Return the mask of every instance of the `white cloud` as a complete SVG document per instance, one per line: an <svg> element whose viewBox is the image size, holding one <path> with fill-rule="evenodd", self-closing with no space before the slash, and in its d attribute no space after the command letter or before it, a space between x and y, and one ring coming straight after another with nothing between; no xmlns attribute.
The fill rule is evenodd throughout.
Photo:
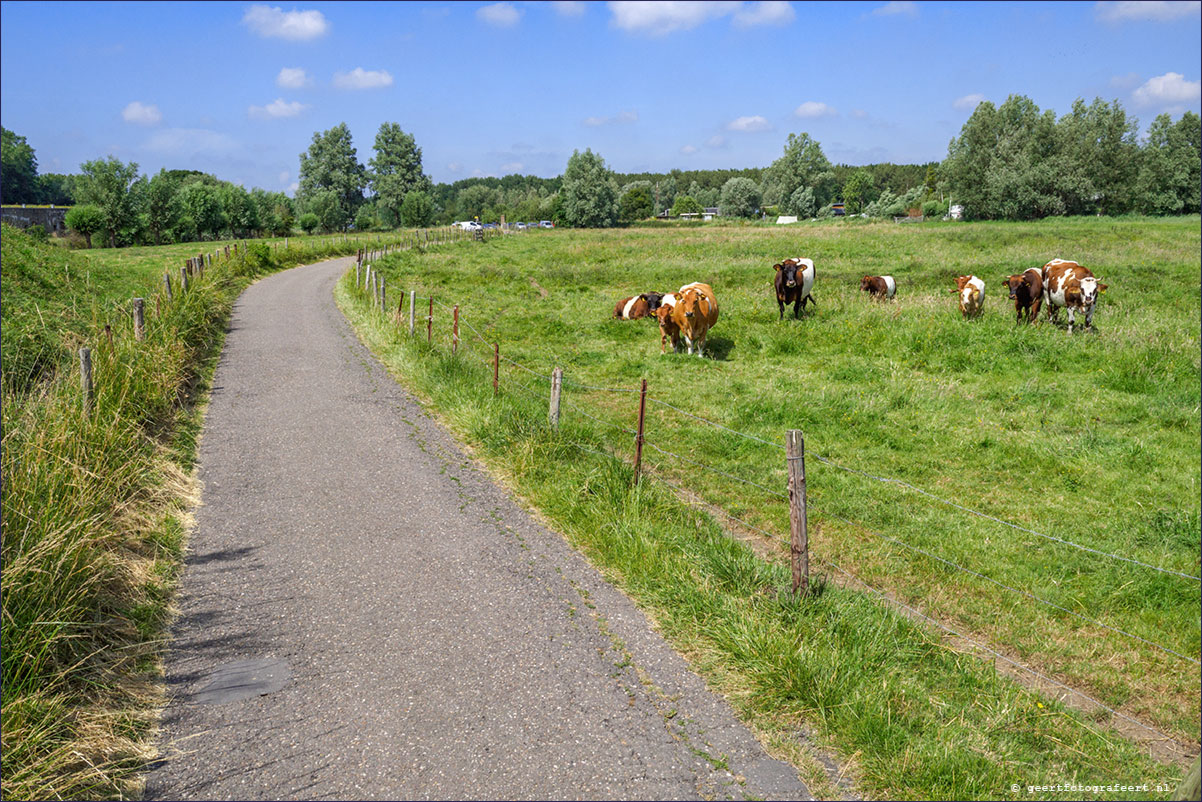
<svg viewBox="0 0 1202 802"><path fill-rule="evenodd" d="M690 155L698 152L699 148L693 145L689 144L681 147L680 150L681 154Z"/></svg>
<svg viewBox="0 0 1202 802"><path fill-rule="evenodd" d="M721 135L714 135L705 141L705 145L710 148L718 149L726 147L727 143L727 139Z"/></svg>
<svg viewBox="0 0 1202 802"><path fill-rule="evenodd" d="M291 68L285 67L280 70L276 80L277 85L282 88L295 89L303 88L312 82L304 68Z"/></svg>
<svg viewBox="0 0 1202 802"><path fill-rule="evenodd" d="M612 22L616 27L629 32L662 35L677 31L692 29L707 21L738 12L743 4L739 2L690 2L686 0L615 0L607 3L612 15Z"/></svg>
<svg viewBox="0 0 1202 802"><path fill-rule="evenodd" d="M757 116L743 116L729 122L726 126L727 130L743 132L755 132L771 130L772 126L764 117L756 115Z"/></svg>
<svg viewBox="0 0 1202 802"><path fill-rule="evenodd" d="M478 8L476 12L477 19L490 25L498 27L511 27L517 24L524 12L517 9L509 2L500 2Z"/></svg>
<svg viewBox="0 0 1202 802"><path fill-rule="evenodd" d="M978 93L972 93L956 99L952 104L954 108L961 110L971 110L975 109L977 105L986 100L985 95Z"/></svg>
<svg viewBox="0 0 1202 802"><path fill-rule="evenodd" d="M807 101L797 107L794 112L794 116L805 119L811 119L829 116L837 116L838 113L836 109L823 102Z"/></svg>
<svg viewBox="0 0 1202 802"><path fill-rule="evenodd" d="M287 184L291 176L289 171L282 171L278 177L278 183L282 185Z"/></svg>
<svg viewBox="0 0 1202 802"><path fill-rule="evenodd" d="M1141 21L1168 22L1190 16L1198 16L1202 10L1202 0L1194 0L1190 2L1165 2L1161 0L1121 0L1117 2L1097 2L1094 7L1096 19L1109 23L1117 23L1125 21Z"/></svg>
<svg viewBox="0 0 1202 802"><path fill-rule="evenodd" d="M734 13L733 24L737 27L745 28L763 25L785 25L792 22L795 18L795 13L790 3L779 0L763 0L765 1L746 4L739 10Z"/></svg>
<svg viewBox="0 0 1202 802"><path fill-rule="evenodd" d="M295 181L287 186L286 192L294 195L299 189L299 182Z"/></svg>
<svg viewBox="0 0 1202 802"><path fill-rule="evenodd" d="M916 3L909 0L892 0L883 6L878 7L871 12L873 16L903 16L916 17L918 14L918 9Z"/></svg>
<svg viewBox="0 0 1202 802"><path fill-rule="evenodd" d="M584 125L591 127L597 127L615 124L624 124L633 123L638 121L638 116L637 112L629 111L624 111L612 117L602 117L596 116L587 118L583 121Z"/></svg>
<svg viewBox="0 0 1202 802"><path fill-rule="evenodd" d="M390 73L384 70L376 71L365 71L360 66L349 73L338 72L334 75L333 84L336 88L343 89L357 90L379 88L391 86L394 81Z"/></svg>
<svg viewBox="0 0 1202 802"><path fill-rule="evenodd" d="M128 104L122 111L122 117L127 122L142 125L155 125L162 121L162 115L156 104L143 104L137 100Z"/></svg>
<svg viewBox="0 0 1202 802"><path fill-rule="evenodd" d="M458 173L463 169L464 165L458 162L447 163L446 167L449 171L453 173Z"/></svg>
<svg viewBox="0 0 1202 802"><path fill-rule="evenodd" d="M148 141L145 147L155 152L178 156L194 155L199 153L214 154L227 154L241 149L240 145L226 134L206 129L169 128L155 132Z"/></svg>
<svg viewBox="0 0 1202 802"><path fill-rule="evenodd" d="M866 119L870 116L867 111L860 109L854 109L850 112L850 116L856 119Z"/></svg>
<svg viewBox="0 0 1202 802"><path fill-rule="evenodd" d="M557 0L556 2L552 2L551 5L558 15L568 17L576 17L581 16L585 13L586 7L585 3L572 0Z"/></svg>
<svg viewBox="0 0 1202 802"><path fill-rule="evenodd" d="M264 5L253 5L245 12L242 22L260 36L286 39L296 41L305 41L323 36L329 30L329 25L322 13L316 10L300 11L295 9L287 12L278 7L271 7Z"/></svg>
<svg viewBox="0 0 1202 802"><path fill-rule="evenodd" d="M1202 81L1188 81L1181 73L1169 72L1164 75L1151 78L1132 93L1137 103L1143 106L1150 106L1186 103L1198 100L1202 95Z"/></svg>
<svg viewBox="0 0 1202 802"><path fill-rule="evenodd" d="M280 98L276 100L265 106L249 106L247 115L256 119L276 119L293 117L297 116L309 106L296 101L289 103Z"/></svg>
<svg viewBox="0 0 1202 802"><path fill-rule="evenodd" d="M515 161L503 164L500 167L501 172L509 174L518 173L524 169L524 163Z"/></svg>

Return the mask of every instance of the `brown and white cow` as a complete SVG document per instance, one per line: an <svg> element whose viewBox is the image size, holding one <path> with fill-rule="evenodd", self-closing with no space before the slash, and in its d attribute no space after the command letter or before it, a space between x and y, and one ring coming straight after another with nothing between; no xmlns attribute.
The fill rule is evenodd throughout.
<svg viewBox="0 0 1202 802"><path fill-rule="evenodd" d="M634 320L654 315L661 303L664 294L649 292L620 300L615 307L613 317L617 319Z"/></svg>
<svg viewBox="0 0 1202 802"><path fill-rule="evenodd" d="M780 313L778 320L783 320L783 310L789 303L793 305L795 318L799 318L801 310L807 302L816 305L811 293L815 278L815 269L811 259L794 257L775 264L774 287Z"/></svg>
<svg viewBox="0 0 1202 802"><path fill-rule="evenodd" d="M694 346L698 356L703 356L708 331L718 320L718 304L711 287L705 283L695 282L684 286L677 292L664 297L664 302L657 312L661 333L661 352L666 352L666 342L671 339L675 353L679 349L679 340L683 336L689 355L694 354Z"/></svg>
<svg viewBox="0 0 1202 802"><path fill-rule="evenodd" d="M1072 333L1077 311L1085 313L1086 329L1090 330L1098 294L1107 290L1107 285L1099 282L1089 270L1072 261L1054 259L1042 267L1043 291L1043 298L1048 307L1048 318L1053 324L1058 323L1059 308L1067 309L1068 319L1068 334Z"/></svg>
<svg viewBox="0 0 1202 802"><path fill-rule="evenodd" d="M896 291L896 282L892 276L864 276L861 281L861 290L869 293L871 297L878 299L894 299Z"/></svg>
<svg viewBox="0 0 1202 802"><path fill-rule="evenodd" d="M1029 268L1021 274L1008 276L1001 285L1008 289L1009 299L1014 301L1016 314L1016 323L1022 323L1025 315L1028 323L1036 322L1043 300L1043 268Z"/></svg>
<svg viewBox="0 0 1202 802"><path fill-rule="evenodd" d="M956 289L950 290L951 294L958 294L959 308L963 318L978 317L983 309L983 301L985 286L984 281L974 275L956 277Z"/></svg>

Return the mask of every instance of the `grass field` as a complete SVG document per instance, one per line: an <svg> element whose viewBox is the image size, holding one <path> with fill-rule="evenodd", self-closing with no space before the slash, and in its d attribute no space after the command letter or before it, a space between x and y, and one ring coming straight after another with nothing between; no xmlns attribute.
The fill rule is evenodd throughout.
<svg viewBox="0 0 1202 802"><path fill-rule="evenodd" d="M843 572L1171 737L1196 754L1199 731L1199 653L1200 229L1194 219L1070 219L1018 224L829 224L537 232L455 251L399 254L381 263L390 287L436 297L435 354L340 290L364 337L528 498L648 609L682 651L786 752L789 728L804 723L850 762L866 794L912 798L1005 796L1011 783L1082 781L1156 770L1126 739L1094 723L1112 720L1108 713L1045 712L985 663L955 655L939 638L887 611ZM713 545L714 519L690 509L662 485L619 493L624 466L595 452L631 459L637 397L629 391L646 377L650 396L644 461L651 474L687 489L687 498L720 508L746 524L727 526L741 536L786 538L784 432L798 427L806 436L811 555L827 592L799 608L779 599L782 565ZM1040 325L1017 327L1001 279L1056 257L1078 260L1108 284L1090 333ZM722 314L710 337L711 359L661 354L654 323L610 320L615 300L645 290L669 291L693 280L713 285ZM817 266L816 312L778 322L770 265L787 256L810 256ZM950 291L955 276L969 272L987 281L984 318L963 322ZM555 365L565 369L564 431L553 437L543 423L548 376ZM897 303L872 303L857 290L860 275L887 273L898 278ZM491 352L465 325L531 372L502 362L503 399L491 401ZM450 313L458 303L465 323L460 359L448 360ZM1015 524L1020 530L964 512L918 491ZM761 439L752 440L684 415L681 411ZM641 564L649 559L676 567L676 575ZM648 509L652 498L675 518Z"/></svg>

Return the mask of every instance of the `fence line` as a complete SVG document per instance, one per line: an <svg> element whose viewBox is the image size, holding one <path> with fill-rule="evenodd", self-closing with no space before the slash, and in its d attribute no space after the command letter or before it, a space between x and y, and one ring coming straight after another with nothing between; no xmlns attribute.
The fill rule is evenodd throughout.
<svg viewBox="0 0 1202 802"><path fill-rule="evenodd" d="M970 514L1017 530L1101 556L1134 564L1160 572L1202 582L1202 577L1154 565L1132 558L1096 549L1053 535L1046 534L1004 520L942 498L902 480L890 477L882 477L860 470L844 466L811 450L810 456L825 465L883 483L894 484L913 491L930 499ZM747 433L732 429L724 425L696 415L659 399L648 396L649 402L672 410L690 418L730 433L784 451L784 446ZM621 393L638 393L639 389L601 387L565 379L564 384L591 390ZM541 374L502 355L503 360L535 375ZM439 302L444 308L451 308Z"/></svg>
<svg viewBox="0 0 1202 802"><path fill-rule="evenodd" d="M727 473L704 464L663 449L650 442L644 442L645 445L663 454L700 467L705 470L760 489L771 495L787 500L788 498L787 494L779 492L758 483Z"/></svg>

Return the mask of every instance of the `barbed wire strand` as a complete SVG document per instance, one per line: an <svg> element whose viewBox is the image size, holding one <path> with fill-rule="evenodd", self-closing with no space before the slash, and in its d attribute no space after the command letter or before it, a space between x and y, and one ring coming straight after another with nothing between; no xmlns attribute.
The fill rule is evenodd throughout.
<svg viewBox="0 0 1202 802"><path fill-rule="evenodd" d="M989 582L1007 590L1021 595L1047 606L1069 614L1077 618L1105 629L1138 641L1195 664L1202 665L1201 661L1134 634L1106 624L1062 606L1046 600L1028 592L1008 585L990 577L967 568L923 549L874 531L862 524L832 513L822 511L812 506L808 506L808 510L816 514L843 522L896 545L924 555L958 570Z"/></svg>
<svg viewBox="0 0 1202 802"><path fill-rule="evenodd" d="M574 404L572 404L561 398L561 405L570 408L575 412L602 424L629 434L637 436L637 431L633 429L599 418L588 413L578 407Z"/></svg>
<svg viewBox="0 0 1202 802"><path fill-rule="evenodd" d="M708 471L742 483L756 487L772 495L787 500L789 495L772 489L760 484L719 470L704 464L663 449L648 441L644 437L644 445L666 455L694 465Z"/></svg>
<svg viewBox="0 0 1202 802"><path fill-rule="evenodd" d="M833 562L825 559L817 559L816 561L826 564L853 580L891 604L898 606L922 618L949 633L991 654L995 657L1042 680L1083 698L1112 714L1138 726L1165 741L1176 742L1171 737L1153 728L1110 707L1079 690L1072 688L1025 665L1016 661L981 643L960 633L939 621L904 603L890 597L858 577L843 569Z"/></svg>
<svg viewBox="0 0 1202 802"><path fill-rule="evenodd" d="M725 426L685 411L679 408L658 399L653 398L649 396L648 400L653 403L673 410L686 416L731 433L741 437L765 444L781 450L785 450L783 445L771 442L758 437L731 429Z"/></svg>
<svg viewBox="0 0 1202 802"><path fill-rule="evenodd" d="M812 453L807 455L825 464L846 472L856 474L884 483L891 483L907 488L931 499L971 514L1039 537L1058 542L1098 555L1139 565L1143 567L1197 581L1202 581L1202 577L1192 575L1161 567L1123 556L1098 550L1052 535L1044 534L972 509L941 498L906 482L893 478L876 476L860 470L846 467L816 454Z"/></svg>

